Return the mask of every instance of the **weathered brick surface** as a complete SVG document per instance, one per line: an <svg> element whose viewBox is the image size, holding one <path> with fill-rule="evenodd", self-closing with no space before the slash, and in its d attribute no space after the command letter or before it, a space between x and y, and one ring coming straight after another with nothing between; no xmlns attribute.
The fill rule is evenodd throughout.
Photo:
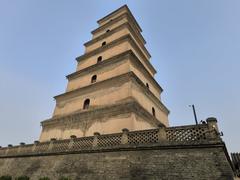
<svg viewBox="0 0 240 180"><path fill-rule="evenodd" d="M166 148L160 149L145 149L138 148L130 150L130 149L123 151L117 150L106 152L94 152L74 154L41 156L24 157L6 158L0 158L0 175L7 175L17 176L26 175L30 177L34 180L40 177L48 177L55 180L62 176L71 178L72 179L88 179L92 180L105 179L134 179L138 180L145 179L177 180L181 179L188 180L232 180L232 171L228 162L226 156L222 147L212 147L204 148L200 147L178 148Z"/></svg>

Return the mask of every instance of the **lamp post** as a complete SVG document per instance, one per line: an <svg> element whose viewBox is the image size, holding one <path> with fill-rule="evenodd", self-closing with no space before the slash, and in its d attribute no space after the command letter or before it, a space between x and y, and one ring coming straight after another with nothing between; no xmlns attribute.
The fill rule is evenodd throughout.
<svg viewBox="0 0 240 180"><path fill-rule="evenodd" d="M193 105L189 105L189 107L192 107L193 112L196 125L198 125L197 117L195 108L194 103Z"/></svg>

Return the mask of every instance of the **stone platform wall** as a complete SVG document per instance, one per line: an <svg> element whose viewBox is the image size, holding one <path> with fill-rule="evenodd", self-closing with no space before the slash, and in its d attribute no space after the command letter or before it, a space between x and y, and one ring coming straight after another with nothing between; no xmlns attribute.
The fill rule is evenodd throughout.
<svg viewBox="0 0 240 180"><path fill-rule="evenodd" d="M221 179L225 180L229 180L233 179L233 173L228 155L225 146L220 137L215 123L209 121L208 124L193 126L187 126L167 128L162 127L158 129L130 132L124 129L122 133L106 135L100 135L96 132L94 137L80 138L72 137L71 139L59 141L55 140L43 143L35 142L35 144L15 146L0 149L0 177L4 175L9 175L14 177L27 176L34 180L43 177L48 177L53 180L57 180L61 177L67 177L73 179L88 179L92 180L97 179L134 179L138 180L145 179L152 179L175 180L175 179L194 180L202 179L217 180Z"/></svg>
<svg viewBox="0 0 240 180"><path fill-rule="evenodd" d="M105 151L99 152L88 152L77 154L56 155L4 158L0 158L0 175L9 175L17 177L24 175L31 177L31 179L38 179L41 177L48 177L51 179L56 180L62 177L67 177L73 179L87 179L91 180L106 179L134 179L138 180L143 179L150 179L177 180L185 179L194 180L203 179L216 180L220 179L225 180L229 180L233 179L232 171L225 155L223 148L219 145L210 146L208 147L182 147L157 147L134 148L122 150L118 149L110 152Z"/></svg>

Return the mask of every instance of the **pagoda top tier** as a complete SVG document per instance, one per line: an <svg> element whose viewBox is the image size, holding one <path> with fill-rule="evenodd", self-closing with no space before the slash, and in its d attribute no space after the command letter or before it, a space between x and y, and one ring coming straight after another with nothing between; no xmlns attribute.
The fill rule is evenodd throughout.
<svg viewBox="0 0 240 180"><path fill-rule="evenodd" d="M135 18L131 12L127 5L124 5L122 6L116 10L112 12L104 17L98 20L97 23L101 26L114 19L124 14L130 15L129 16L133 22L139 32L142 32L142 30L138 23L137 22Z"/></svg>

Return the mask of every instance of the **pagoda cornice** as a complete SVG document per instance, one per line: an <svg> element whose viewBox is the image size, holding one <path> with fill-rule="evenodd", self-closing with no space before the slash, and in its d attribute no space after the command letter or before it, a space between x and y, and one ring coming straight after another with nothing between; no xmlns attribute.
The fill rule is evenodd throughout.
<svg viewBox="0 0 240 180"><path fill-rule="evenodd" d="M143 93L150 97L155 103L155 104L159 106L161 110L167 114L169 114L169 111L165 105L153 94L139 78L131 71L132 72L130 72L117 76L101 81L97 82L93 84L70 91L64 93L54 97L56 101L61 100L59 99L72 98L78 96L76 95L87 93L91 91L95 91L95 89L99 89L102 87L111 86L115 83L119 83L128 82L126 81L132 80L140 87L141 87Z"/></svg>
<svg viewBox="0 0 240 180"><path fill-rule="evenodd" d="M146 57L139 47L130 34L125 35L109 43L104 46L102 46L94 50L82 55L82 56L77 57L76 59L78 62L87 59L87 58L95 55L118 45L123 42L129 42L132 46L139 54L143 59L147 66L150 70L152 74L155 74L156 72L155 68L152 65L149 61L148 57Z"/></svg>
<svg viewBox="0 0 240 180"><path fill-rule="evenodd" d="M125 101L115 104L111 105L107 105L93 108L89 108L88 110L82 110L71 113L63 116L55 117L42 121L41 124L43 127L46 126L57 126L62 125L60 126L65 126L71 122L72 124L77 123L81 120L85 125L87 121L89 126L95 122L96 120L99 121L99 119L104 119L104 117L113 117L122 114L131 113L135 113L141 117L148 120L149 123L156 127L159 126L164 126L162 127L166 126L163 124L157 119L153 116L145 109L133 98L132 98Z"/></svg>
<svg viewBox="0 0 240 180"><path fill-rule="evenodd" d="M125 58L129 58L132 63L139 67L139 70L143 72L154 84L156 86L161 90L159 91L163 92L163 90L162 88L157 82L154 78L148 71L138 58L131 49L127 51L122 53L105 60L83 69L75 72L66 76L67 79L70 80L74 79L80 76L99 69L108 66L106 65L111 65L117 62L123 61L127 59Z"/></svg>
<svg viewBox="0 0 240 180"><path fill-rule="evenodd" d="M139 32L142 32L142 30L140 26L133 15L129 9L127 5L123 5L123 6L114 11L106 16L98 20L97 22L100 24L100 23L109 19L111 19L112 16L118 12L119 12L125 9L127 10L127 12L130 16L137 28Z"/></svg>
<svg viewBox="0 0 240 180"><path fill-rule="evenodd" d="M134 81L132 82L134 82L142 88L142 92L151 98L158 106L158 108L159 106L161 110L167 114L171 113L170 112L166 106L159 100L160 99L156 97L148 87L146 87L146 86L133 72L129 72L131 73L131 77Z"/></svg>
<svg viewBox="0 0 240 180"><path fill-rule="evenodd" d="M108 32L109 33L105 33L85 43L84 46L86 47L95 43L104 39L121 30L125 28L129 28L128 29L133 37L135 38L139 45L147 55L149 59L150 57L151 59L151 55L148 51L144 45L141 40L141 34L137 33L136 32L133 28L129 22L126 22L124 23Z"/></svg>
<svg viewBox="0 0 240 180"><path fill-rule="evenodd" d="M144 38L140 32L136 30L135 26L132 20L129 15L130 14L125 13L116 18L111 21L110 21L103 25L97 28L92 31L91 30L91 34L93 34L93 35L103 30L105 30L110 26L125 18L127 18L129 24L132 28L135 33L139 36L140 40L143 43L141 44L146 44L146 42Z"/></svg>

